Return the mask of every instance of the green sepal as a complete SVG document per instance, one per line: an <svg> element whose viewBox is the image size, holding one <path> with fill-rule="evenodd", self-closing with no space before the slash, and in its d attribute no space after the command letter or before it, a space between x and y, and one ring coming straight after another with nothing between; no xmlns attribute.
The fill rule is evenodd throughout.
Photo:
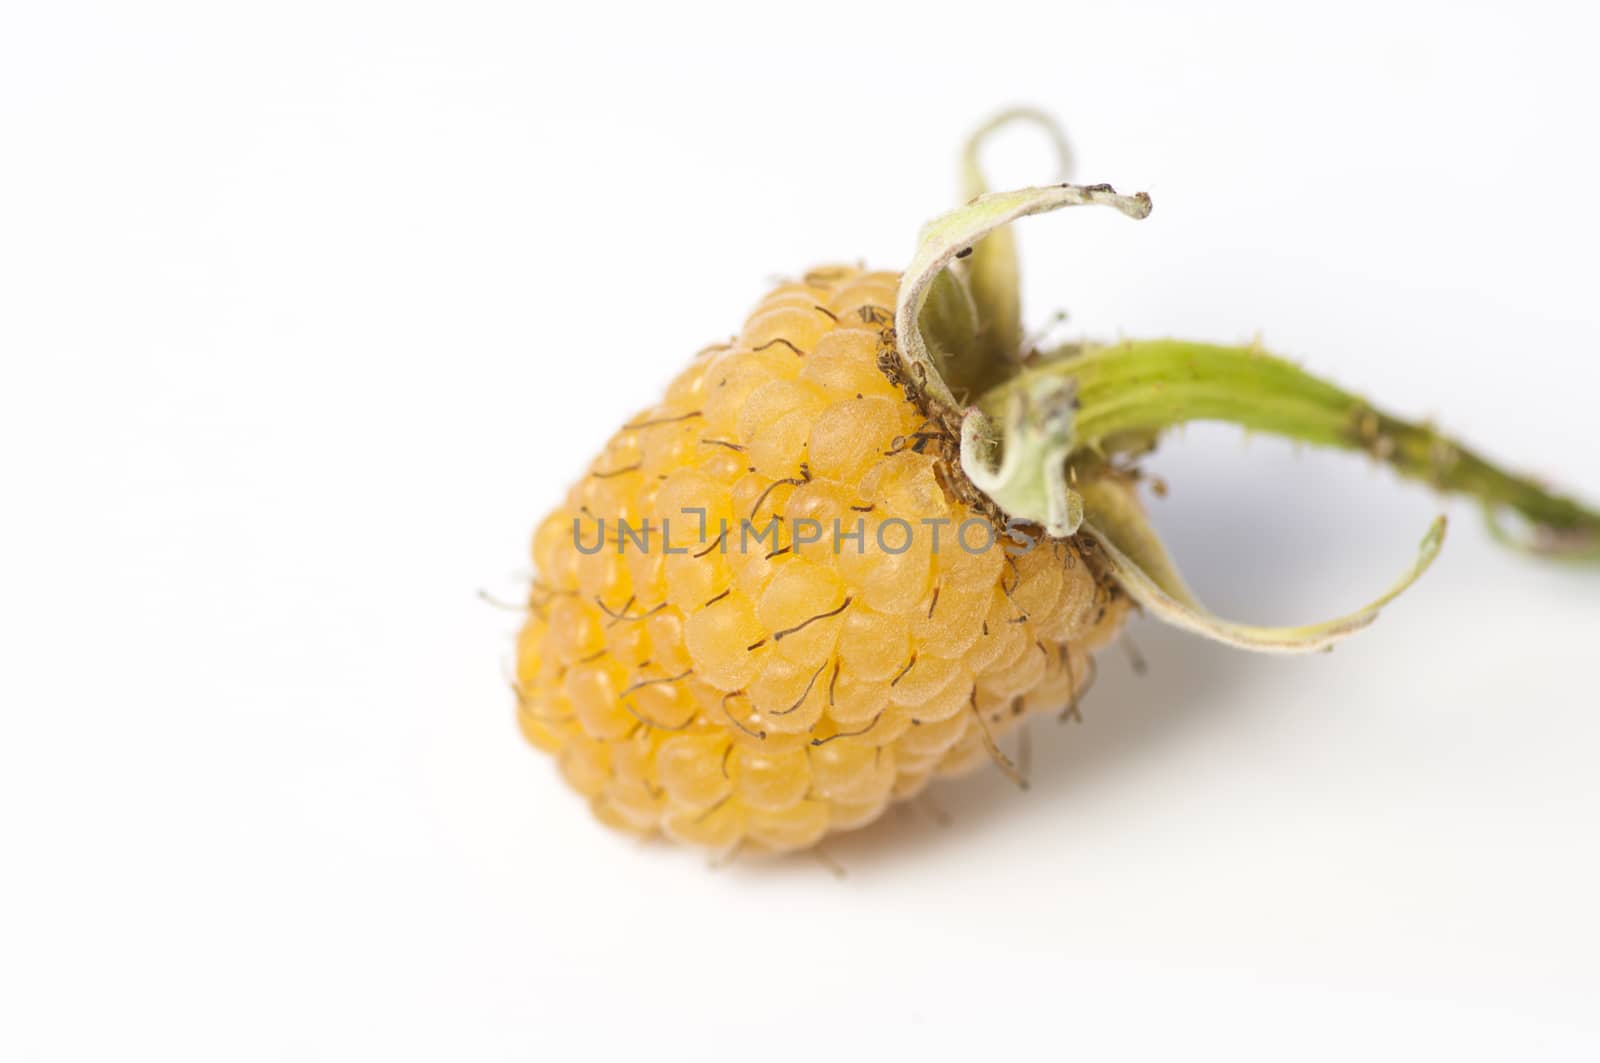
<svg viewBox="0 0 1600 1063"><path fill-rule="evenodd" d="M1119 195L1109 185L1083 186L1065 184L986 194L937 218L923 227L916 251L901 278L897 300L896 329L899 353L910 381L920 388L925 399L956 419L965 402L957 399L957 392L975 394L1009 375L1009 364L997 365L979 358L949 358L943 366L935 357L921 329L922 315L941 272L985 236L1020 218L1073 206L1092 204L1110 206L1135 219L1149 215L1150 199L1142 193L1132 196Z"/></svg>
<svg viewBox="0 0 1600 1063"><path fill-rule="evenodd" d="M1023 352L1019 267L1015 237L1009 228L996 229L974 244L972 254L958 262L978 309L979 329L974 350L980 360L993 366L1015 363ZM963 149L961 159L962 198L970 201L991 191L980 162L980 152L990 136L1004 127L1021 123L1031 124L1048 138L1056 155L1058 182L1069 180L1072 160L1070 148L1058 124L1048 115L1032 108L1018 107L998 113L971 134Z"/></svg>
<svg viewBox="0 0 1600 1063"><path fill-rule="evenodd" d="M1277 654L1301 654L1323 651L1375 622L1382 608L1408 589L1432 564L1443 545L1447 518L1439 516L1425 534L1413 563L1386 592L1368 604L1344 616L1312 624L1289 626L1260 626L1225 620L1206 609L1190 590L1126 484L1102 476L1079 487L1085 503L1083 530L1095 539L1120 587L1146 612L1167 623L1203 637L1242 649Z"/></svg>

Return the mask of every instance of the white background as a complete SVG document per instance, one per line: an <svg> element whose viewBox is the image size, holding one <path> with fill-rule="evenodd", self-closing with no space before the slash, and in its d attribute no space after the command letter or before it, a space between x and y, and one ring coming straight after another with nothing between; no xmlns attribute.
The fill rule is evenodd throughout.
<svg viewBox="0 0 1600 1063"><path fill-rule="evenodd" d="M1600 575L1500 552L1461 503L1443 559L1374 629L1326 658L1254 659L1143 623L1133 633L1152 668L1143 679L1112 649L1080 726L1035 725L1034 791L1020 796L993 772L934 791L950 827L910 812L828 846L846 879L807 859L710 870L696 853L628 842L601 829L515 730L503 675L517 618L480 602L479 588L515 598L531 528L598 444L703 344L730 333L773 276L839 258L898 268L922 220L952 204L957 141L988 110L1026 100L1060 113L1078 149L1078 177L1153 195L1148 222L1077 210L1023 227L1031 314L1069 307L1069 331L1243 341L1259 331L1273 350L1599 500L1595 28L1579 4L978 4L885 11L853 4L591 5L330 3L93 5L17 2L0 15L0 456L4 487L0 779L0 1054L9 1059L877 1058L1592 1059L1600 1052L1600 704L1595 681ZM1154 511L1195 583L1223 612L1281 622L1349 609L1392 578L1440 502L1361 461L1195 428L1159 457L1173 494ZM1046 177L1045 149L1020 132L990 153L1000 181Z"/></svg>

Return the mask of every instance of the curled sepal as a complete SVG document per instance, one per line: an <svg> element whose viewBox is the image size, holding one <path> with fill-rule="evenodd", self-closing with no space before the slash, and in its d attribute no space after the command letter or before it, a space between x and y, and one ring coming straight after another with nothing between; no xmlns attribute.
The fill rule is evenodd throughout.
<svg viewBox="0 0 1600 1063"><path fill-rule="evenodd" d="M1225 620L1205 610L1185 584L1167 552L1125 485L1109 480L1099 480L1085 488L1086 514L1082 527L1098 541L1121 588L1145 610L1165 622L1195 634L1239 648L1269 653L1296 654L1323 651L1374 622L1382 608L1410 587L1428 569L1440 551L1447 529L1444 515L1434 520L1421 542L1415 562L1389 590L1369 604L1345 616L1311 625L1278 627L1248 625Z"/></svg>
<svg viewBox="0 0 1600 1063"><path fill-rule="evenodd" d="M972 349L978 329L978 314L972 293L965 279L952 270L945 270L935 276L920 318L923 338L935 360L942 364Z"/></svg>
<svg viewBox="0 0 1600 1063"><path fill-rule="evenodd" d="M979 313L980 328L977 341L982 358L997 361L1014 361L1020 357L1022 345L1019 273L1015 239L1009 228L999 228L975 244L971 255L962 260L963 271ZM1018 107L999 112L972 133L964 147L961 160L962 198L972 199L990 192L979 158L983 147L993 133L1012 124L1032 124L1049 139L1056 155L1057 171L1054 180L1066 181L1070 175L1072 156L1063 131L1050 116L1034 108Z"/></svg>
<svg viewBox="0 0 1600 1063"><path fill-rule="evenodd" d="M936 277L959 255L969 253L976 243L993 231L1020 218L1076 205L1095 204L1110 206L1135 219L1147 217L1152 206L1145 193L1128 196L1118 194L1108 185L1084 186L1065 184L984 195L929 222L922 230L919 245L901 279L897 299L896 326L900 356L910 382L920 390L925 398L955 418L964 404L956 399L957 393L975 395L994 382L994 372L1008 369L979 356L976 350L936 359L925 340L921 318Z"/></svg>
<svg viewBox="0 0 1600 1063"><path fill-rule="evenodd" d="M1072 448L1076 384L1070 379L1037 378L1033 386L1011 391L1000 426L974 406L961 424L961 466L969 481L1015 520L1040 523L1053 538L1074 535L1084 519L1083 499L1068 485L1066 460ZM996 448L1001 449L998 465L994 461Z"/></svg>

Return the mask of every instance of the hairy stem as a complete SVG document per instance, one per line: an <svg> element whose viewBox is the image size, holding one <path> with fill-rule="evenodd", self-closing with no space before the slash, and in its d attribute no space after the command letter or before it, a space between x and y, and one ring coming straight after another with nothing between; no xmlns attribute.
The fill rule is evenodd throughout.
<svg viewBox="0 0 1600 1063"><path fill-rule="evenodd" d="M1401 475L1477 499L1492 514L1509 508L1533 525L1532 550L1561 554L1586 554L1600 548L1600 514L1553 492L1531 478L1507 472L1427 425L1403 421L1279 358L1252 349L1167 340L1129 342L1077 352L1024 370L1018 377L986 394L979 405L992 415L1004 409L1011 392L1037 385L1041 377L1073 380L1079 405L1073 424L1073 449L1106 453L1145 447L1161 430L1192 421L1220 421L1320 446L1364 452L1396 469Z"/></svg>

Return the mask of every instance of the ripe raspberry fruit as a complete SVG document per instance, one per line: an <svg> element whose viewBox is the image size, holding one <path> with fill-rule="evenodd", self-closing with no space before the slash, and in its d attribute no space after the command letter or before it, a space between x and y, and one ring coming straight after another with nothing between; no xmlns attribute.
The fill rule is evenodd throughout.
<svg viewBox="0 0 1600 1063"><path fill-rule="evenodd" d="M1021 340L1009 221L1068 205L1101 203L1143 218L1149 199L1069 184L987 195L974 160L989 126L968 147L965 174L973 202L931 223L904 275L828 266L771 290L732 340L701 352L670 385L661 401L624 423L534 536L535 578L515 660L519 724L530 743L554 755L564 777L606 824L724 850L741 845L786 852L865 824L936 779L994 760L1014 773L995 741L1035 712L1070 713L1092 674L1091 654L1115 636L1133 603L1161 618L1233 645L1284 653L1319 649L1366 625L1432 561L1444 527L1436 523L1406 578L1372 605L1329 623L1282 630L1230 623L1205 613L1184 585L1134 501L1132 463L1171 425L1206 418L1371 454L1402 472L1522 515L1542 548L1594 550L1600 516L1495 468L1428 428L1405 424L1263 352L1166 341L1028 351Z"/></svg>
<svg viewBox="0 0 1600 1063"><path fill-rule="evenodd" d="M990 745L1029 712L1068 707L1091 673L1087 655L1117 632L1127 603L1096 558L1071 541L1001 544L984 514L952 491L949 480L959 445L891 384L878 363L894 353L888 326L899 278L842 267L819 270L769 293L733 342L704 352L670 385L661 403L638 414L614 436L535 537L538 584L518 649L519 718L530 742L555 754L566 778L608 824L718 847L742 840L779 851L809 845L829 831L860 826L939 776L986 762Z"/></svg>

